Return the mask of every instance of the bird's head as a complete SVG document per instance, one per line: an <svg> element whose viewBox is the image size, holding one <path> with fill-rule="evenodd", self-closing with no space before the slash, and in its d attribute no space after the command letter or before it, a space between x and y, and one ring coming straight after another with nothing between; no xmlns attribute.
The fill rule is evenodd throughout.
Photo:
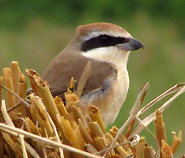
<svg viewBox="0 0 185 158"><path fill-rule="evenodd" d="M79 26L77 29L77 33L71 44L76 47L83 56L94 59L115 64L120 62L121 63L126 64L128 57L129 52L140 48L144 46L137 40L133 38L132 37L128 32L121 27L117 25L109 23L99 22L101 23L95 23L84 25Z"/></svg>

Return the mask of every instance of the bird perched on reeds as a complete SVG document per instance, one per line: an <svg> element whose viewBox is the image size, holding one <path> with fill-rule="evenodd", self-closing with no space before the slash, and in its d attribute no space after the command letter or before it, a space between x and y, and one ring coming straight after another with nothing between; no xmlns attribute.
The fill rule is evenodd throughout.
<svg viewBox="0 0 185 158"><path fill-rule="evenodd" d="M125 30L121 27L114 24L101 22L99 23L95 23L84 25L79 26L77 29L76 36L72 40L66 47L48 66L44 71L41 77L48 82L54 96L62 96L66 90L72 77L77 81L76 85L77 84L88 61L91 61L91 73L85 84L82 94L80 98L80 106L85 114L89 105L94 105L98 107L102 116L104 122L106 126L114 122L126 98L129 86L129 78L127 70L127 62L129 55L130 51L136 50L144 46L140 42L135 39Z"/></svg>

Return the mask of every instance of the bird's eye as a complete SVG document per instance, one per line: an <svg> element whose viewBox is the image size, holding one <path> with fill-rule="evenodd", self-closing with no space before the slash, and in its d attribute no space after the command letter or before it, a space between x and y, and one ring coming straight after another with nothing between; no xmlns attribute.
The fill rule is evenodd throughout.
<svg viewBox="0 0 185 158"><path fill-rule="evenodd" d="M101 42L107 42L108 40L108 36L106 35L100 35L99 38Z"/></svg>

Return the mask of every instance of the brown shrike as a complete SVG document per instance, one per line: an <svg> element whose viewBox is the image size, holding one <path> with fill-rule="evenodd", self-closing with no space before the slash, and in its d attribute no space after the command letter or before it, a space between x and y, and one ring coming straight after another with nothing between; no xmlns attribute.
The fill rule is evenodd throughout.
<svg viewBox="0 0 185 158"><path fill-rule="evenodd" d="M42 74L42 78L48 82L50 87L53 92L57 89L56 93L53 93L53 96L62 96L66 90L72 77L77 81L77 86L79 80L88 61L91 61L91 73L84 87L80 101L80 106L84 113L87 113L87 109L89 105L93 105L97 106L100 110L103 119L106 126L114 122L126 98L129 86L129 78L127 70L127 62L130 51L136 50L144 46L140 42L135 39L125 30L119 26L109 23L95 23L84 25L79 26L75 37L57 57L53 60Z"/></svg>

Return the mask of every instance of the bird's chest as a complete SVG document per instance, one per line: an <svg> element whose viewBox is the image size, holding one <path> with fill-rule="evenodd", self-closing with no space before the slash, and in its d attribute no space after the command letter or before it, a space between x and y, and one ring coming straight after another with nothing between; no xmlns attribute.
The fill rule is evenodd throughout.
<svg viewBox="0 0 185 158"><path fill-rule="evenodd" d="M114 100L113 104L116 103L118 103L116 106L122 106L119 103L125 102L124 101L125 99L128 91L129 85L129 78L127 70L123 71L118 71L117 78L117 79L113 85Z"/></svg>
<svg viewBox="0 0 185 158"><path fill-rule="evenodd" d="M128 91L129 85L129 79L127 70L117 70L116 78L113 77L108 79L107 81L108 81L103 87L104 91L102 91L102 88L94 90L86 95L82 97L81 96L80 102L81 100L81 107L86 114L87 112L87 106L90 105L96 105L99 109L103 119L106 126L109 124L114 122L119 112L121 107L124 102Z"/></svg>
<svg viewBox="0 0 185 158"><path fill-rule="evenodd" d="M106 109L103 110L106 110L102 113L104 122L109 124L114 122L124 102L125 101L129 86L129 78L127 70L118 70L117 75L117 77L112 86L112 90L111 95L113 96L107 96L107 99L109 99L109 104L108 102ZM110 99L108 98L112 98Z"/></svg>

